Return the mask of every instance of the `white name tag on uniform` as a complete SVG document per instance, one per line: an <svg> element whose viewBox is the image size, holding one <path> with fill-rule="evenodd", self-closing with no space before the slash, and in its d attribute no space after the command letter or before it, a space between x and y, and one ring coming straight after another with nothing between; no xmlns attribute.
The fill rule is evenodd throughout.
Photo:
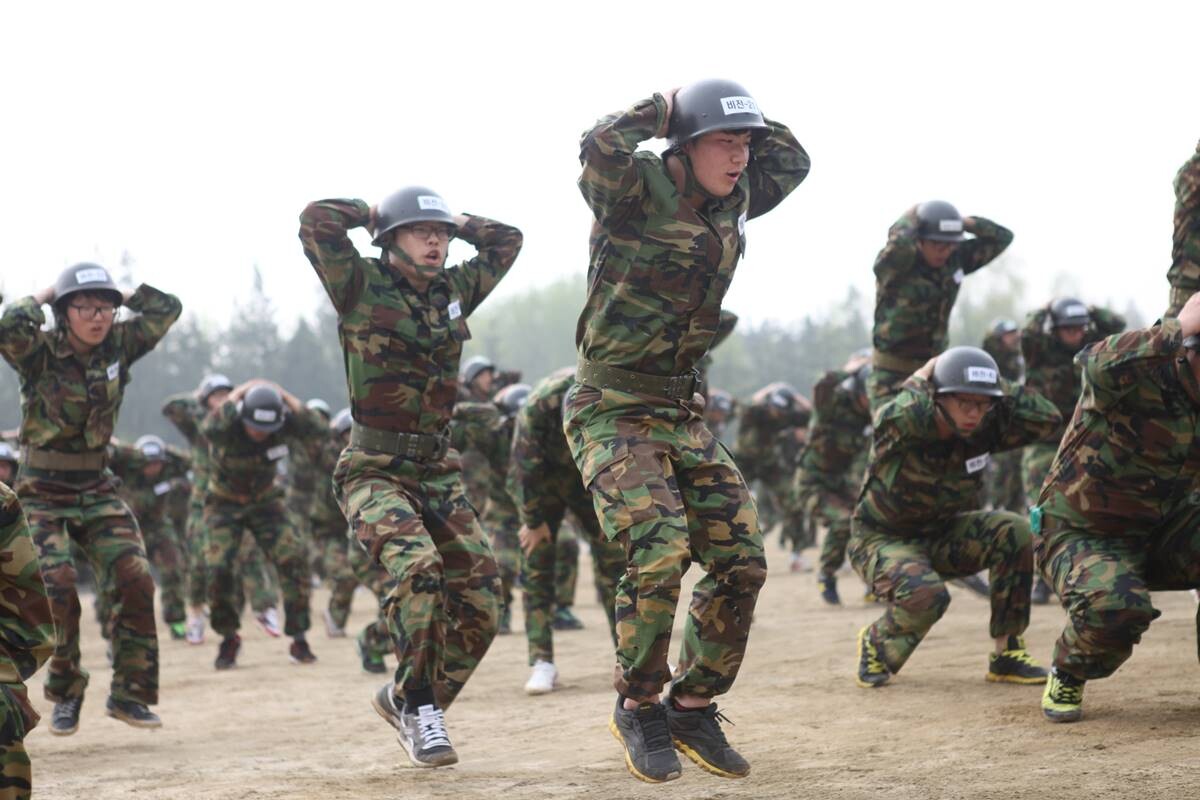
<svg viewBox="0 0 1200 800"><path fill-rule="evenodd" d="M96 268L98 269L86 269L80 270L75 273L75 278L78 284L82 284L96 282L107 282L108 276L105 270Z"/></svg>
<svg viewBox="0 0 1200 800"><path fill-rule="evenodd" d="M449 304L448 309L449 319L452 320L459 319L462 315L461 304L459 300L454 300Z"/></svg>
<svg viewBox="0 0 1200 800"><path fill-rule="evenodd" d="M758 113L758 107L755 100L751 97L747 96L732 96L721 98L720 103L725 115L741 114L746 113Z"/></svg>
<svg viewBox="0 0 1200 800"><path fill-rule="evenodd" d="M967 474L974 474L981 471L986 468L990 461L990 454L986 453L979 456L967 459L965 463Z"/></svg>
<svg viewBox="0 0 1200 800"><path fill-rule="evenodd" d="M442 211L446 213L450 213L448 206L443 199L437 196L419 195L417 199L420 210L435 210Z"/></svg>
<svg viewBox="0 0 1200 800"><path fill-rule="evenodd" d="M743 212L738 218L737 225L738 223L738 231L739 235L744 235L745 231L745 227L747 219L747 213Z"/></svg>
<svg viewBox="0 0 1200 800"><path fill-rule="evenodd" d="M161 496L169 492L172 486L170 481L163 481L154 485L153 489L155 496Z"/></svg>
<svg viewBox="0 0 1200 800"><path fill-rule="evenodd" d="M110 380L115 380L119 377L120 371L120 362L114 362L107 367L106 371L107 379Z"/></svg>
<svg viewBox="0 0 1200 800"><path fill-rule="evenodd" d="M278 460L288 455L289 451L288 445L282 444L271 448L266 451L266 455L269 460L274 461Z"/></svg>
<svg viewBox="0 0 1200 800"><path fill-rule="evenodd" d="M961 284L965 276L965 274L962 268L958 268L953 274L953 279L956 284Z"/></svg>

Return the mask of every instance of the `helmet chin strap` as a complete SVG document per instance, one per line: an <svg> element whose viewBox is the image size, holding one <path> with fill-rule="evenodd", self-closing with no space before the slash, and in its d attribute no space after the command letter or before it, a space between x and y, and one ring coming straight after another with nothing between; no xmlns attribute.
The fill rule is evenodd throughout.
<svg viewBox="0 0 1200 800"><path fill-rule="evenodd" d="M443 266L433 267L426 265L417 264L409 255L396 245L393 238L382 250L382 259L386 264L391 264L390 257L394 256L396 260L402 263L412 270L417 276L426 280L431 280L443 271Z"/></svg>
<svg viewBox="0 0 1200 800"><path fill-rule="evenodd" d="M935 405L936 413L940 414L943 419L950 427L954 434L962 438L967 438L969 434L962 431L952 417L941 403L935 400Z"/></svg>
<svg viewBox="0 0 1200 800"><path fill-rule="evenodd" d="M684 185L682 193L685 197L693 195L698 195L710 200L721 200L719 196L713 194L703 187L696 177L690 157L681 146L670 149L669 153L679 159L684 171Z"/></svg>

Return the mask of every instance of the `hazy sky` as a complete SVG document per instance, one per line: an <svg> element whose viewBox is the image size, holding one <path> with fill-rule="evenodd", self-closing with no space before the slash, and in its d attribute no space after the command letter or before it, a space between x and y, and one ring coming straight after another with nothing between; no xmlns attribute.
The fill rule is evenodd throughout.
<svg viewBox="0 0 1200 800"><path fill-rule="evenodd" d="M7 5L0 18L0 60L4 89L0 213L7 239L0 281L10 297L44 286L68 263L90 259L114 266L124 249L136 257L136 278L180 294L188 312L223 320L258 264L282 319L310 313L323 296L297 241L297 216L307 201L336 195L376 200L406 183L428 183L455 208L514 223L524 230L526 245L502 293L586 270L589 214L576 188L578 137L597 117L667 88L705 77L729 77L746 85L767 114L789 125L813 158L811 177L774 212L749 224L747 253L726 304L751 320L821 314L853 284L873 296L872 261L892 221L913 202L937 197L1009 226L1017 233L1008 260L1041 297L1061 272L1086 301L1136 304L1152 320L1166 304L1174 173L1200 139L1200 64L1195 45L1200 3L731 3L547 4L489 3L358 3L74 3Z"/></svg>

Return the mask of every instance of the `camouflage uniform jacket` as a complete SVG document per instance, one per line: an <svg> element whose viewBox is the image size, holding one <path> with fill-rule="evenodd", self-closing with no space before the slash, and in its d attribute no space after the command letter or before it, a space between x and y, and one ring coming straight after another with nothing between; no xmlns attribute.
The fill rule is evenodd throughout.
<svg viewBox="0 0 1200 800"><path fill-rule="evenodd" d="M1025 373L1026 363L1019 346L1015 349L1009 349L1002 344L1002 336L990 332L983 340L982 349L990 355L997 363L1001 376L1012 383L1021 382Z"/></svg>
<svg viewBox="0 0 1200 800"><path fill-rule="evenodd" d="M1176 199L1172 253L1172 264L1168 272L1168 280L1171 286L1194 292L1200 289L1200 143L1197 143L1197 151L1178 171L1174 183Z"/></svg>
<svg viewBox="0 0 1200 800"><path fill-rule="evenodd" d="M192 499L201 499L207 492L208 476L210 469L209 445L201 432L201 424L207 415L207 410L193 394L189 392L170 396L162 408L162 413L180 432L191 447L192 491Z"/></svg>
<svg viewBox="0 0 1200 800"><path fill-rule="evenodd" d="M311 511L313 530L326 530L332 527L342 527L346 525L345 518L335 498L332 480L332 475L345 444L342 437L332 434L321 443L315 464L318 476L314 489L312 510Z"/></svg>
<svg viewBox="0 0 1200 800"><path fill-rule="evenodd" d="M0 320L0 353L21 375L22 419L20 438L23 445L71 453L101 450L107 446L114 430L124 391L130 380L129 366L154 348L181 313L182 307L178 298L142 284L125 305L139 314L131 319L115 322L105 340L86 355L76 355L68 342L65 325L48 332L39 329L46 320L40 306L31 296L8 306Z"/></svg>
<svg viewBox="0 0 1200 800"><path fill-rule="evenodd" d="M562 424L564 395L574 383L574 370L560 370L536 384L517 417L507 480L509 494L514 498L523 524L533 529L548 522L549 512L548 503L558 495L550 490L565 485L575 490L586 504L588 498L579 470L571 454ZM560 499L552 505L562 506Z"/></svg>
<svg viewBox="0 0 1200 800"><path fill-rule="evenodd" d="M18 683L30 678L52 653L55 645L55 628L35 548L15 493L4 484L0 482L0 683Z"/></svg>
<svg viewBox="0 0 1200 800"><path fill-rule="evenodd" d="M758 469L778 469L790 471L795 468L800 446L794 435L796 429L807 429L811 416L811 407L807 400L800 400L794 405L785 409L771 405L769 397L773 385L768 385L756 393L740 413L736 445L737 458L740 464L744 459L748 468L752 462Z"/></svg>
<svg viewBox="0 0 1200 800"><path fill-rule="evenodd" d="M1174 318L1155 326L1114 335L1077 354L1076 361L1082 367L1083 390L1038 501L1046 517L1042 529L1048 533L1058 527L1079 528L1098 535L1141 536L1152 534L1177 510L1195 506L1200 493L1200 390L1182 350L1180 323Z"/></svg>
<svg viewBox="0 0 1200 800"><path fill-rule="evenodd" d="M451 445L461 452L473 451L482 457L481 468L486 471L487 500L503 508L512 507L513 501L509 496L505 485L512 440L514 420L505 418L493 402L466 402L456 403L451 424Z"/></svg>
<svg viewBox="0 0 1200 800"><path fill-rule="evenodd" d="M1013 234L1008 229L981 217L975 217L972 231L975 238L961 243L944 266L934 269L927 264L917 248L918 221L915 207L904 214L889 230L888 241L875 260L876 294L873 335L875 352L912 362L914 370L947 347L949 318L963 278L985 266L1001 254L1013 240Z"/></svg>
<svg viewBox="0 0 1200 800"><path fill-rule="evenodd" d="M804 481L818 484L836 492L862 476L851 474L852 469L871 444L871 423L869 410L860 407L857 393L843 382L852 378L853 373L840 370L832 370L825 373L814 387L814 410L806 445L799 459Z"/></svg>
<svg viewBox="0 0 1200 800"><path fill-rule="evenodd" d="M932 383L915 374L906 381L899 396L879 408L875 416L874 441L869 468L854 515L855 521L902 536L931 535L957 514L979 509L983 475L991 453L1014 449L1041 439L1061 424L1061 417L1051 402L1034 391L1002 381L1007 395L999 399L970 437L939 438Z"/></svg>
<svg viewBox="0 0 1200 800"><path fill-rule="evenodd" d="M522 235L516 228L473 215L457 232L457 237L478 248L475 258L445 269L420 293L397 271L375 258L360 257L346 231L369 223L369 207L362 200L328 200L311 203L301 215L300 237L307 257L313 265L337 313L339 338L343 349L353 420L374 428L408 433L441 434L449 423L457 392L457 374L463 343L471 337L466 321L512 266L522 245Z"/></svg>
<svg viewBox="0 0 1200 800"><path fill-rule="evenodd" d="M205 418L200 428L210 447L210 470L208 478L208 493L225 499L243 502L256 502L275 494L282 495L282 489L278 481L278 461L287 457L292 447L303 446L306 441L326 428L326 423L318 412L303 407L299 412L288 412L284 426L260 442L253 441L244 430L238 403L227 400Z"/></svg>
<svg viewBox="0 0 1200 800"><path fill-rule="evenodd" d="M1026 385L1036 389L1056 405L1064 421L1063 426L1052 432L1048 438L1056 442L1072 413L1079 395L1081 383L1081 367L1074 360L1077 350L1064 345L1049 327L1050 311L1048 306L1029 314L1021 333L1021 344L1026 366ZM1082 348L1124 329L1125 321L1122 316L1107 309L1093 306L1088 309L1092 321L1086 328Z"/></svg>
<svg viewBox="0 0 1200 800"><path fill-rule="evenodd" d="M624 112L605 117L582 137L580 190L596 218L591 239L588 297L578 323L576 341L579 354L592 361L642 373L662 376L683 374L695 368L713 343L719 327L721 304L745 247L745 222L771 210L806 177L809 167L808 156L786 127L768 120L769 129L752 145L750 162L730 196L709 202L698 212L684 201L660 156L637 150L638 144L652 138L665 121L667 107L662 96L657 94Z"/></svg>
<svg viewBox="0 0 1200 800"><path fill-rule="evenodd" d="M142 469L151 463L137 448L123 443L118 443L110 446L110 467L114 474L123 480L119 492L140 522L152 519L161 520L165 518L169 495L179 480L185 480L191 461L186 454L168 445L164 467L155 478L147 478Z"/></svg>

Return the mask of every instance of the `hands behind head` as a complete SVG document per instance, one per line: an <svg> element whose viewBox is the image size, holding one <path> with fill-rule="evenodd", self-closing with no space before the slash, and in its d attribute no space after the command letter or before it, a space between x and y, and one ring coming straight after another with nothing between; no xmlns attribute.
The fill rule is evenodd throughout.
<svg viewBox="0 0 1200 800"><path fill-rule="evenodd" d="M1200 291L1190 297L1178 314L1178 318L1180 322L1182 335L1185 338L1192 335L1200 334Z"/></svg>
<svg viewBox="0 0 1200 800"><path fill-rule="evenodd" d="M914 374L930 381L932 378L937 356L930 359L918 370Z"/></svg>

